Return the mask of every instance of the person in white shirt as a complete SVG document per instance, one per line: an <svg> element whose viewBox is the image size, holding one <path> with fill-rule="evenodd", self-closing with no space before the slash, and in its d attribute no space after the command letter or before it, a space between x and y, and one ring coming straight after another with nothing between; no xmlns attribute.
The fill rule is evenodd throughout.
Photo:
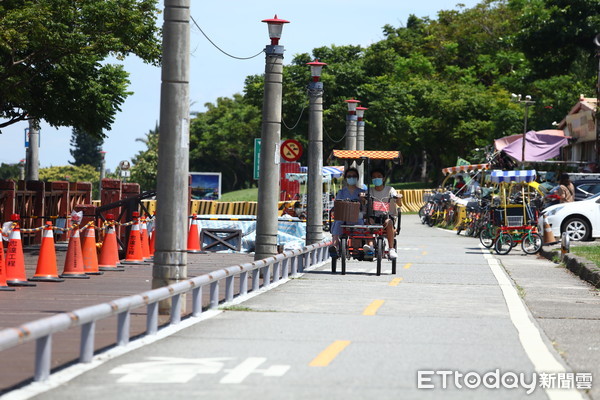
<svg viewBox="0 0 600 400"><path fill-rule="evenodd" d="M390 259L397 259L397 253L394 247L395 229L394 230L395 222L398 216L398 207L402 206L402 201L401 197L393 187L384 185L385 179L385 175L382 169L376 168L371 171L371 180L374 186L370 193L373 199L373 223L379 223L383 224L387 237L389 249L388 255ZM363 248L366 252L371 250L372 242ZM389 206L389 212L384 210Z"/></svg>

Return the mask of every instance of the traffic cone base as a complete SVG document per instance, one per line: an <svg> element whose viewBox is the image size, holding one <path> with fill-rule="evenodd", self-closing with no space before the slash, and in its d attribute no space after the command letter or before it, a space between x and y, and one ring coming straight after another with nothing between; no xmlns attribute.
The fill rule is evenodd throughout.
<svg viewBox="0 0 600 400"><path fill-rule="evenodd" d="M28 281L41 282L64 282L64 279L58 278L60 277L55 277L50 275L46 276L37 276L37 275L28 279Z"/></svg>
<svg viewBox="0 0 600 400"><path fill-rule="evenodd" d="M99 269L101 271L125 271L125 268L117 265L118 266L113 267L107 266L100 266Z"/></svg>

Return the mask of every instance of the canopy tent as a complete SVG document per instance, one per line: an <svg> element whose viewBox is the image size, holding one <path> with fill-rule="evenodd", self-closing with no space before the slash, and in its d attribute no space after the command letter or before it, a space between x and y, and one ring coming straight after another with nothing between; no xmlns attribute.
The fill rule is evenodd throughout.
<svg viewBox="0 0 600 400"><path fill-rule="evenodd" d="M527 183L534 181L536 177L536 170L512 170L508 171L498 170L493 170L490 177L491 181L495 183L511 182L520 183L524 182Z"/></svg>
<svg viewBox="0 0 600 400"><path fill-rule="evenodd" d="M485 170L489 169L489 164L475 164L471 165L463 165L452 167L450 167L442 169L442 173L445 175L451 174L452 175L459 173L467 172L472 171L478 171Z"/></svg>
<svg viewBox="0 0 600 400"><path fill-rule="evenodd" d="M503 150L505 147L517 140L522 139L523 134L518 134L514 135L507 136L499 139L494 140L494 145L496 150L499 151ZM535 131L532 130L526 133L527 136L531 133L536 133L539 135L548 135L560 137L564 137L564 130L552 129L547 130Z"/></svg>
<svg viewBox="0 0 600 400"><path fill-rule="evenodd" d="M398 151L376 151L354 150L333 150L332 156L339 159L353 159L358 160L364 158L376 159L383 160L401 160L401 153Z"/></svg>
<svg viewBox="0 0 600 400"><path fill-rule="evenodd" d="M560 156L560 149L568 144L568 139L562 135L556 133L561 131L549 130L537 132L531 130L524 135L526 139L524 161L532 162L539 161L543 161ZM495 140L495 145L496 149L503 152L516 160L521 161L523 157L523 135L513 135L511 136ZM549 134L544 132L554 132Z"/></svg>
<svg viewBox="0 0 600 400"><path fill-rule="evenodd" d="M301 183L305 183L307 180L308 174L306 173L286 173L286 179L290 180L291 181L297 181ZM330 182L333 176L327 173L323 173L322 178L324 183Z"/></svg>
<svg viewBox="0 0 600 400"><path fill-rule="evenodd" d="M344 166L323 166L322 169L323 176L325 177L326 175L331 178L340 178L343 174L344 170ZM304 173L308 173L308 167L306 166L301 166L300 168L300 172Z"/></svg>

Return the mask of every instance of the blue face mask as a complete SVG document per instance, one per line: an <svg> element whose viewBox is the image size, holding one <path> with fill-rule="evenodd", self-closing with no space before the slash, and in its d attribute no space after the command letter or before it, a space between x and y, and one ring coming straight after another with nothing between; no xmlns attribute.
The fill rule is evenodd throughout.
<svg viewBox="0 0 600 400"><path fill-rule="evenodd" d="M347 178L347 181L348 185L353 186L357 184L358 180L357 178L351 177L352 178Z"/></svg>
<svg viewBox="0 0 600 400"><path fill-rule="evenodd" d="M382 186L383 184L383 178L373 178L372 181L373 185L378 186Z"/></svg>

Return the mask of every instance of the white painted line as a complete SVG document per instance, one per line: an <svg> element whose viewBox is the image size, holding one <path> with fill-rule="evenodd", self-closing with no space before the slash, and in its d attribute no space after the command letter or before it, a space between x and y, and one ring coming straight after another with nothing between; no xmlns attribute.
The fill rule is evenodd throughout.
<svg viewBox="0 0 600 400"><path fill-rule="evenodd" d="M501 265L501 262L495 258L486 260L501 289L508 308L509 314L512 322L519 334L519 339L528 357L534 365L536 372L541 373L562 373L567 372L565 368L548 348L543 340L539 331L529 314L525 305ZM546 393L551 400L583 399L581 393L574 389L545 389ZM484 251L487 251L484 246L480 244L480 246Z"/></svg>
<svg viewBox="0 0 600 400"><path fill-rule="evenodd" d="M245 360L237 366L229 371L227 375L220 380L220 383L225 384L238 384L240 383L266 361L266 358L258 357L250 357Z"/></svg>

